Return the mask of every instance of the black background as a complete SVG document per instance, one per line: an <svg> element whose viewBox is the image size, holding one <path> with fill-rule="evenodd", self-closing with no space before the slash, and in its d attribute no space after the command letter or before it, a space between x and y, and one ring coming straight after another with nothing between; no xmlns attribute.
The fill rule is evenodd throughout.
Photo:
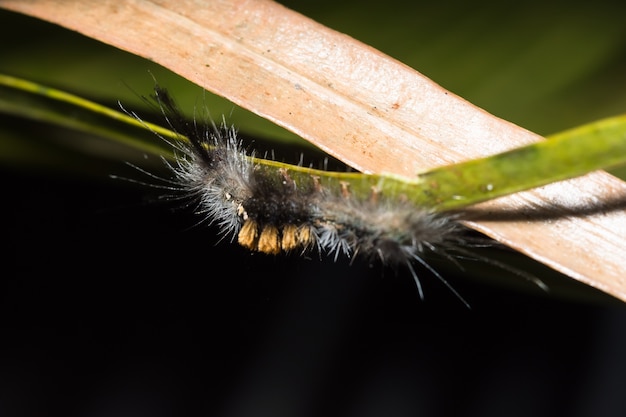
<svg viewBox="0 0 626 417"><path fill-rule="evenodd" d="M362 263L252 254L228 242L219 242L214 228L193 226L199 219L172 204L157 201L158 191L108 179L119 168L92 169L98 163L82 154L71 159L72 173L4 166L0 172L2 196L0 307L0 416L234 416L238 417L287 416L626 416L626 310L623 304L580 285L569 291L546 294L501 270L489 279L444 265L436 266L471 305L470 311L440 283L421 270L426 299L419 300L412 278L406 273L395 274ZM83 51L73 60L63 54L75 40L50 35L11 17L19 31L4 24L6 43L35 62L23 76L40 72L53 78L53 63L70 61L71 67L56 70L75 81L101 82L80 66L95 58ZM493 104L491 108L508 120L525 121L522 114L544 113L568 127L572 124L561 117L579 105L591 121L600 105L619 98L612 80L590 98L561 101L570 107L543 102L520 105L518 96L496 87L495 94L520 113L511 114ZM379 2L375 5L409 19L396 27L410 31L394 36L373 24L368 41L386 39L394 46L401 37L416 46L421 41L410 33L415 15ZM445 77L465 72L458 60L459 51L444 72L426 68L435 60L426 56L415 66L447 87L460 86ZM128 81L130 73L147 80L145 64L117 76L114 60L95 60L114 79ZM40 144L26 156L43 165L55 158ZM558 277L547 280L553 289L571 280ZM424 19L449 31L447 20L431 20L425 12ZM353 6L338 21L355 22ZM569 4L551 8L556 16L569 10ZM469 93L480 88L454 89L475 102ZM529 16L544 16L544 1ZM445 18L453 7L435 4ZM501 14L515 13L507 5L499 4ZM24 137L49 139L46 131ZM530 25L524 25L523 37L535 33ZM538 62L537 73L546 69L546 62ZM550 273L533 267L543 279ZM2 128L16 122L0 120ZM42 42L52 38L55 49ZM113 82L102 82L110 91Z"/></svg>
<svg viewBox="0 0 626 417"><path fill-rule="evenodd" d="M468 415L485 416L624 415L625 336L626 314L623 305L606 297L567 297L544 293L524 283L521 287L489 284L453 274L457 267L443 268L447 278L472 306L469 311L439 281L422 274L426 297L420 301L410 274L393 274L362 263L252 254L228 242L217 243L216 231L206 226L193 227L198 218L174 204L157 201L158 191L124 184L117 180L26 174L20 171L6 171L3 176L3 272L0 308L0 415L126 416L295 416ZM503 273L503 280L517 279Z"/></svg>

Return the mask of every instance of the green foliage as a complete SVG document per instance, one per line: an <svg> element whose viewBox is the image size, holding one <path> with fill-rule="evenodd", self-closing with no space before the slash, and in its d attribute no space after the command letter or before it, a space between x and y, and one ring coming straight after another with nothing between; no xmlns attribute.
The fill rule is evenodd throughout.
<svg viewBox="0 0 626 417"><path fill-rule="evenodd" d="M622 116L600 121L561 133L548 140L489 157L438 168L421 174L414 178L403 178L396 176L333 172L312 169L255 157L256 163L270 170L287 170L302 183L316 178L328 187L340 187L340 183L349 183L351 191L366 197L375 189L384 195L406 198L418 205L441 210L462 208L469 205L553 182L578 176L599 169L609 168L626 162L626 117ZM173 150L163 148L164 142L157 137L179 140L187 139L166 128L139 120L131 115L55 89L17 78L0 74L0 85L3 93L0 97L0 111L29 119L42 121L82 132L86 135L96 135L119 144L136 148L141 151L172 158ZM142 140L137 128L151 131L155 134L152 140Z"/></svg>

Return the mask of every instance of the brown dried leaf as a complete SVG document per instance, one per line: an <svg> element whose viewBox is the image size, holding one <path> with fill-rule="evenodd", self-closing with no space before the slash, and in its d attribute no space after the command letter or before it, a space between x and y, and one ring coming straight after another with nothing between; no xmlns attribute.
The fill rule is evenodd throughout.
<svg viewBox="0 0 626 417"><path fill-rule="evenodd" d="M227 0L204 2L189 0L77 0L62 2L51 0L0 0L0 6L47 20L156 62L209 90L290 130L363 172L387 172L407 176L441 165L492 154L539 140L539 136L490 114L447 91L414 70L372 48L273 2L265 0ZM485 203L475 209L483 215L468 225L576 279L626 301L625 261L626 257L626 213L622 208L608 211L608 205L626 197L626 184L603 171Z"/></svg>

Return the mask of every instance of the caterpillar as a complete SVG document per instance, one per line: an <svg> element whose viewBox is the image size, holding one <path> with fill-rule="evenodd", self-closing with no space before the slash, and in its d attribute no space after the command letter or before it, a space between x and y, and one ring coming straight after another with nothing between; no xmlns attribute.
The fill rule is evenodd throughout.
<svg viewBox="0 0 626 417"><path fill-rule="evenodd" d="M454 261L455 253L467 256L475 256L466 249L473 242L466 236L467 228L458 221L458 214L443 213L424 207L419 207L405 199L387 195L374 185L366 198L351 192L349 183L325 178L312 169L308 175L292 172L284 166L277 167L259 163L253 153L246 153L234 127L215 123L203 123L185 118L169 92L157 84L148 100L159 109L171 129L184 140L167 141L175 150L175 162L168 164L173 176L168 182L185 196L197 202L197 212L208 223L217 225L223 238L227 238L252 251L273 255L294 252L302 254L313 252L334 257L345 256L352 259L360 257L394 268L404 266L409 270L416 284L420 298L424 298L421 282L413 265L420 264L428 270L469 308L469 303L425 260L430 254L438 254ZM487 260L492 264L512 270L496 261ZM541 287L545 289L543 283L533 277L529 277ZM141 121L137 114L129 114Z"/></svg>

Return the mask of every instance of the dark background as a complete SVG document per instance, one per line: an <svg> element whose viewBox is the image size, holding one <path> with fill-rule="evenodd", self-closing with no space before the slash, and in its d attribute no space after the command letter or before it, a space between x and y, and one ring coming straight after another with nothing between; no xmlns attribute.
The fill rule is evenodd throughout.
<svg viewBox="0 0 626 417"><path fill-rule="evenodd" d="M215 229L193 226L198 218L173 204L157 201L157 193L110 181L81 180L74 177L49 178L10 171L3 173L3 277L0 281L0 416L60 415L65 416L379 416L383 415L478 416L625 415L624 395L626 310L622 304L580 285L575 292L545 294L529 283L509 284L520 279L508 273L492 272L500 284L463 273L454 266L440 265L440 271L471 305L470 311L432 276L420 271L426 294L420 301L410 274L395 274L361 263L252 254L229 242L218 243ZM548 283L558 288L560 280L554 277Z"/></svg>
<svg viewBox="0 0 626 417"><path fill-rule="evenodd" d="M193 226L199 220L191 213L158 198L159 191L108 178L108 174L131 175L122 162L128 155L118 155L115 163L97 158L103 148L85 149L60 159L50 128L3 116L1 144L2 235L0 294L0 416L299 416L626 416L626 310L623 304L512 253L479 252L537 275L553 290L547 294L507 272L485 266L436 264L437 268L473 307L469 310L433 276L420 270L426 298L420 301L411 275L382 270L359 262L260 256L218 239L214 228ZM458 94L500 116L544 134L623 111L624 43L605 41L624 28L620 3L522 2L511 4L444 2L413 6L399 2L292 2L288 5L394 55ZM43 23L2 12L0 69L109 103L130 103L137 91L147 94L152 84L148 69L168 88L183 85L161 74L154 65ZM7 126L24 134L24 154L4 148ZM192 105L198 101L197 86L184 93ZM596 64L577 72L590 55Z"/></svg>

